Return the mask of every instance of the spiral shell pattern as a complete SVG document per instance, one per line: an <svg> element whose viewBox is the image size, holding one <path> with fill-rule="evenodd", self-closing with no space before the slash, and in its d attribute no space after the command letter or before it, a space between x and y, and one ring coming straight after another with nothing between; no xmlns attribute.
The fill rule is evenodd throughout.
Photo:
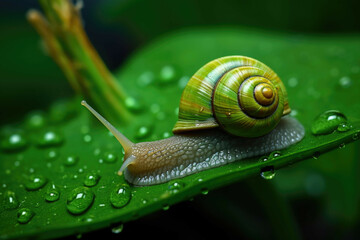
<svg viewBox="0 0 360 240"><path fill-rule="evenodd" d="M264 64L252 58L241 56L230 56L217 59L210 62L197 71L186 86L182 95L179 108L179 118L173 130L174 133L178 133L200 129L214 128L219 126L229 133L237 136L248 137L258 137L266 134L276 127L282 116L290 112L286 90L283 84L275 72Z"/></svg>

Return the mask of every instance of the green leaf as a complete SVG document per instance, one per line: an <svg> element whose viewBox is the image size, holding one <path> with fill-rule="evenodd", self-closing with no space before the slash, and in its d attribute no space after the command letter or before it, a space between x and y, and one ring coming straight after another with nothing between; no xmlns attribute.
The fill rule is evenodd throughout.
<svg viewBox="0 0 360 240"><path fill-rule="evenodd" d="M118 80L132 97L125 105L135 114L136 120L129 126L117 126L127 136L135 142L161 139L172 135L171 130L177 119L177 108L184 85L194 72L210 60L227 55L246 55L257 59L267 64L280 76L287 88L293 115L305 126L307 136L299 143L281 151L279 156L269 155L267 161L261 161L261 157L243 160L159 185L144 187L129 186L122 176L117 176L117 171L120 167L123 154L120 146L112 135L81 107L79 99L72 100L64 109L62 117L53 121L51 115L40 115L46 119L33 123L24 120L21 124L3 128L1 135L5 143L0 154L1 199L3 203L0 212L1 238L35 237L40 238L51 238L80 233L108 226L114 223L123 223L137 219L152 212L167 208L176 203L254 175L259 175L263 169L277 169L304 159L315 157L322 153L342 146L359 138L360 127L359 106L355 100L358 96L360 70L358 63L360 52L358 45L360 36L314 36L310 37L268 33L232 28L209 28L179 31L162 37L135 54L116 74ZM352 127L346 131L337 131L323 135L313 135L310 130L316 118L326 110L336 110L342 113ZM25 208L32 213L32 218L26 223L18 219L18 210ZM40 178L42 184L30 189L25 187L36 178ZM97 180L89 185L84 182L89 179L89 174L96 174ZM74 199L74 191L80 191L86 195L84 203L81 197ZM74 200L79 211L68 212L69 206ZM7 147L15 138L17 146ZM56 189L56 198L48 198ZM46 133L53 133L48 139ZM18 137L11 138L15 133Z"/></svg>

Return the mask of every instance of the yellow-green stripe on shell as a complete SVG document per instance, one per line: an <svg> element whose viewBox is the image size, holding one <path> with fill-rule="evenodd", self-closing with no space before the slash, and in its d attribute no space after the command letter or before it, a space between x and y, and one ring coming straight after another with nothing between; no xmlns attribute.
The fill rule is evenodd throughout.
<svg viewBox="0 0 360 240"><path fill-rule="evenodd" d="M254 59L242 56L230 56L216 59L208 63L196 72L189 81L182 95L179 108L179 118L173 130L174 133L178 133L200 129L214 128L219 126L231 134L244 137L256 137L264 135L271 131L278 123L283 115L288 114L290 111L285 87L276 73L264 64Z"/></svg>

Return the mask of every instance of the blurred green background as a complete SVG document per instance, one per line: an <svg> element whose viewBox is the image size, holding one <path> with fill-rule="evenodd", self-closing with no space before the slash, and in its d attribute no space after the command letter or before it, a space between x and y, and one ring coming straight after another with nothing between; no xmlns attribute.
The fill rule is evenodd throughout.
<svg viewBox="0 0 360 240"><path fill-rule="evenodd" d="M153 214L137 221L126 224L123 237L141 237L144 233L162 238L173 237L203 239L216 235L228 238L273 239L272 224L282 224L272 222L266 207L274 196L266 194L266 189L273 188L293 212L301 236L306 239L354 239L358 237L357 230L360 226L359 211L359 166L360 154L359 150L360 144L356 142L346 147L346 151L340 149L324 155L315 161L305 161L278 173L275 179L270 183L257 178L238 183L173 207L169 211ZM309 35L328 37L342 35L360 35L360 18L358 12L360 5L359 1L287 1L283 0L265 1L240 1L232 0L198 1L184 0L180 1L114 0L86 0L82 14L88 36L110 69L115 71L135 51L157 38L178 29L213 26L240 27L275 33L288 33L298 37ZM26 11L31 8L40 8L35 0L20 1L1 0L0 5L0 125L16 122L28 112L35 109L46 109L53 100L72 96L73 92L56 64L46 55L38 35L27 22L25 18ZM95 233L112 237L120 237L113 234L107 229ZM263 195L257 195L253 188L264 188ZM235 188L239 194L233 194ZM218 208L220 204L227 207Z"/></svg>
<svg viewBox="0 0 360 240"><path fill-rule="evenodd" d="M309 34L330 34L343 33L347 34L359 32L360 24L358 10L360 5L358 1L297 1L276 0L272 1L239 1L235 0L195 1L190 0L176 1L112 0L86 0L82 14L88 36L109 68L115 70L134 51L154 39L166 33L177 29L201 26L239 26L267 31L288 32L298 35ZM0 70L1 74L0 89L2 115L0 123L10 122L17 119L33 108L46 107L51 100L69 96L72 92L62 73L52 60L45 55L39 36L25 19L26 11L31 8L40 8L36 0L24 0L20 1L2 0L0 4Z"/></svg>

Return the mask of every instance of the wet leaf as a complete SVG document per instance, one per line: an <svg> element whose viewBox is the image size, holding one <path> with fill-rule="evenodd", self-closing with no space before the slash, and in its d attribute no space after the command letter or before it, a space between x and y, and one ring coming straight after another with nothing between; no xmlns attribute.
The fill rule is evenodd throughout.
<svg viewBox="0 0 360 240"><path fill-rule="evenodd" d="M0 232L2 238L30 237L51 238L84 232L137 219L152 212L167 208L176 203L253 175L260 175L263 169L276 172L280 168L321 154L358 139L360 132L359 104L354 100L358 97L360 70L358 63L360 52L358 47L359 37L355 36L310 37L265 33L235 29L196 29L176 32L159 39L133 55L117 74L118 81L124 86L130 96L136 96L137 104L130 100L130 107L136 106L135 119L129 126L116 126L133 141L143 141L160 139L169 134L177 118L178 104L182 92L184 79L189 77L199 68L209 61L227 55L244 55L253 57L267 64L276 71L287 87L292 114L303 124L306 130L306 136L301 142L282 151L232 163L228 165L212 169L171 182L147 187L126 187L126 194L118 194L116 187L127 184L122 176L116 174L121 165L123 153L115 138L82 107L78 98L73 101L79 103L76 109L77 115L59 122L53 123L36 131L46 130L56 123L56 132L61 135L61 144L54 144L38 147L35 130L23 128L23 135L28 139L26 147L0 153L1 198L10 190L21 205L5 209L1 207L0 217L2 225ZM328 110L336 110L342 113L352 127L344 131L335 130L330 133L321 135L312 135L311 128L317 116ZM57 201L47 201L48 186L27 190L26 185L29 176L40 176L56 186L57 191L61 192ZM81 210L72 215L67 209L68 200L82 197L73 194L80 188L94 195ZM20 208L30 209L32 216L31 221L18 223L17 214ZM84 179L95 172L97 176L96 184L89 187L84 187ZM108 152L119 157L107 161L104 157ZM145 73L153 77L144 85L142 81ZM49 159L49 148L56 151L56 158ZM350 79L351 89L344 82L343 77ZM166 80L164 82L164 69L171 69L171 74L165 70ZM122 204L114 206L114 199Z"/></svg>

